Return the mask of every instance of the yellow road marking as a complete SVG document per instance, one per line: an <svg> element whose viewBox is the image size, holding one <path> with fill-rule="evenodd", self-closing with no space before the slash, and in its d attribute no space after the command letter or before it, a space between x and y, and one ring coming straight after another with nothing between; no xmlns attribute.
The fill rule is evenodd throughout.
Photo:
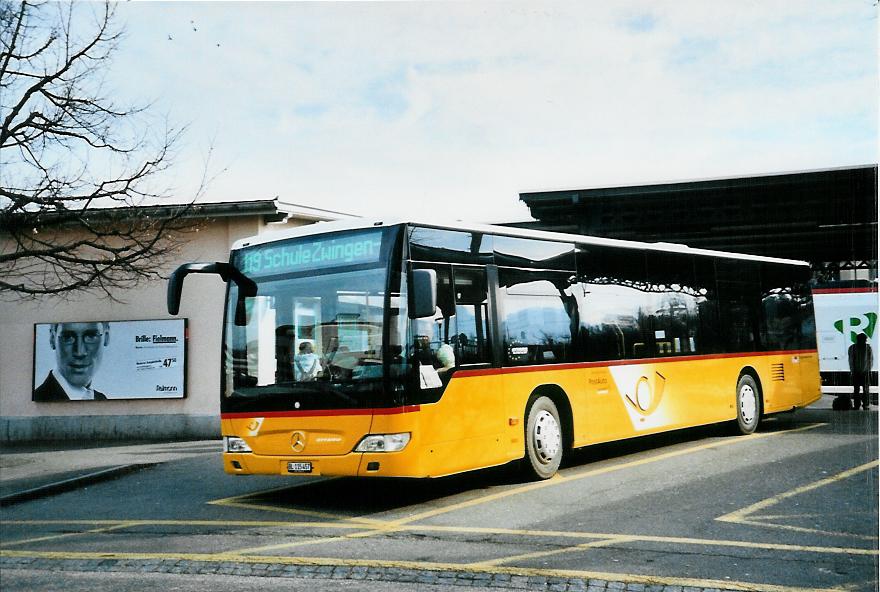
<svg viewBox="0 0 880 592"><path fill-rule="evenodd" d="M286 490L296 486L288 485L273 488L254 493L243 494L206 502L209 504L223 504L227 502L233 502L241 499L258 495L265 495Z"/></svg>
<svg viewBox="0 0 880 592"><path fill-rule="evenodd" d="M492 560L468 564L468 567L490 567L513 562L540 558L580 550L603 547L618 543L628 542L634 539L630 537L623 536L612 538L585 543L579 545L556 549L503 557Z"/></svg>
<svg viewBox="0 0 880 592"><path fill-rule="evenodd" d="M207 503L214 505L254 510L258 510L311 517L337 521L357 521L365 523L372 523L377 522L367 518L351 517L342 515L338 515L322 512L306 510L294 508L289 508L246 502L212 501Z"/></svg>
<svg viewBox="0 0 880 592"><path fill-rule="evenodd" d="M871 535L861 535L853 533L821 530L821 529L797 526L776 522L780 520L798 518L813 518L819 516L818 514L794 514L792 515L770 515L752 516L747 519L741 519L734 521L737 524L763 527L802 533L806 533L824 536L843 537L869 541L877 541L879 537Z"/></svg>
<svg viewBox="0 0 880 592"><path fill-rule="evenodd" d="M215 500L207 502L209 505L213 505L258 510L263 510L281 513L299 515L338 521L348 521L361 522L367 524L384 524L384 521L376 520L363 517L352 517L343 515L293 508L287 508L255 503L248 501L254 498L279 491L290 489L290 486L263 491Z"/></svg>
<svg viewBox="0 0 880 592"><path fill-rule="evenodd" d="M738 443L809 430L828 425L821 422L786 431L761 433L703 444L660 454L649 457L596 469L591 469L567 475L558 474L552 479L514 488L420 513L390 523L397 525L408 524L447 513L493 501L553 486L562 483L566 483L670 459L704 450L717 448Z"/></svg>
<svg viewBox="0 0 880 592"><path fill-rule="evenodd" d="M344 477L319 476L307 477L307 481L299 482L299 485L293 484L283 485L260 491L256 493L248 493L221 499L214 501L222 502L227 500L231 501L255 495L263 495L281 492L302 487L310 487L320 483L327 483L343 479Z"/></svg>
<svg viewBox="0 0 880 592"><path fill-rule="evenodd" d="M252 555L258 553L305 546L344 541L359 538L369 537L387 531L387 529L379 529L339 536L314 539L289 543L283 543L237 550L226 552L233 555Z"/></svg>
<svg viewBox="0 0 880 592"><path fill-rule="evenodd" d="M0 550L0 557L21 557L66 560L101 559L130 560L183 560L197 562L209 562L228 561L244 563L259 563L296 565L391 568L438 571L466 571L474 573L505 574L523 576L576 578L689 587L716 588L749 592L843 592L847 588L803 588L761 583L726 580L710 580L577 570L538 569L497 566L485 567L451 563L431 562L345 559L310 557L250 556L225 553L211 554L122 553L92 553L28 552Z"/></svg>
<svg viewBox="0 0 880 592"><path fill-rule="evenodd" d="M879 537L868 535L862 535L850 533L830 531L782 524L754 519L744 519L735 521L736 524L752 526L757 526L802 533L806 533L824 536L852 538L853 539L868 541L877 541Z"/></svg>
<svg viewBox="0 0 880 592"><path fill-rule="evenodd" d="M130 527L132 523L126 522L114 525L78 532L49 535L20 540L1 542L0 546L5 547L9 546L22 545L33 543L72 537L76 536L114 531Z"/></svg>
<svg viewBox="0 0 880 592"><path fill-rule="evenodd" d="M492 534L539 538L584 538L608 540L625 538L629 542L644 542L701 546L711 546L768 550L829 554L864 555L880 555L877 549L808 546L787 544L715 539L706 539L632 534L555 531L544 531L471 527L412 525L400 529L407 531L447 532L457 534Z"/></svg>
<svg viewBox="0 0 880 592"><path fill-rule="evenodd" d="M777 504L788 498L834 483L860 473L871 469L880 465L880 461L875 460L842 472L835 475L791 490L764 500L758 502L720 517L716 520L730 522L769 507Z"/></svg>
<svg viewBox="0 0 880 592"><path fill-rule="evenodd" d="M436 525L414 525L390 526L383 530L357 523L324 522L227 521L141 520L118 521L106 520L11 520L3 523L7 525L62 525L111 526L115 528L125 528L145 526L195 526L220 527L238 526L245 527L278 527L344 530L363 529L362 532L351 533L338 539L349 539L396 531L415 532L429 532L455 534L480 534L534 538L587 539L607 540L625 538L630 541L684 545L744 548L825 554L876 555L880 554L876 549L845 547L824 547L718 539L708 539L615 533L517 529L510 529L491 527L444 526Z"/></svg>
<svg viewBox="0 0 880 592"><path fill-rule="evenodd" d="M346 540L346 536L338 536L316 539L312 539L290 543L286 543L248 548L235 550L227 553L236 556L240 556L276 550L320 544Z"/></svg>
<svg viewBox="0 0 880 592"><path fill-rule="evenodd" d="M832 532L797 526L767 522L772 517L766 516L751 516L757 512L774 506L789 498L829 485L880 466L880 461L875 460L841 472L837 474L796 488L755 503L743 508L716 518L717 521L732 523L781 529L799 532L805 532L833 536L843 536L866 540L878 540L873 536Z"/></svg>
<svg viewBox="0 0 880 592"><path fill-rule="evenodd" d="M822 516L826 516L833 515L833 513L822 514L818 513L801 513L799 514L772 514L774 515L763 514L760 516L753 516L749 519L756 520L776 520L802 518L816 518Z"/></svg>

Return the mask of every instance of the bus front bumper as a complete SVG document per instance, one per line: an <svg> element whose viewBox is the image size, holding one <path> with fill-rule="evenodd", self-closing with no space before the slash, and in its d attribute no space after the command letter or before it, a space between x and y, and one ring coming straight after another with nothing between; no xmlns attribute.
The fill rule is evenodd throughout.
<svg viewBox="0 0 880 592"><path fill-rule="evenodd" d="M246 475L251 474L301 476L346 476L413 477L422 476L413 471L414 463L407 459L406 451L394 453L352 453L335 456L314 456L310 457L294 455L284 456L272 456L249 453L223 453L224 472L231 474Z"/></svg>

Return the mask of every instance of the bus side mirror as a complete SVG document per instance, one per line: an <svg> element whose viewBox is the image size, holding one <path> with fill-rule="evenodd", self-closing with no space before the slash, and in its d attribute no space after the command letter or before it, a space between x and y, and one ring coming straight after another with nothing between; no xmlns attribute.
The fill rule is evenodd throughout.
<svg viewBox="0 0 880 592"><path fill-rule="evenodd" d="M427 269L412 270L410 283L412 298L410 313L410 318L418 318L432 316L436 313L437 289L437 276L435 270Z"/></svg>
<svg viewBox="0 0 880 592"><path fill-rule="evenodd" d="M236 325L246 325L244 302L245 297L254 297L257 293L257 286L255 282L243 274L231 264L220 262L214 263L190 263L181 265L174 271L169 279L167 295L167 308L170 315L178 315L184 278L191 273L217 274L226 282L233 281L238 287L238 300L236 309L235 320Z"/></svg>

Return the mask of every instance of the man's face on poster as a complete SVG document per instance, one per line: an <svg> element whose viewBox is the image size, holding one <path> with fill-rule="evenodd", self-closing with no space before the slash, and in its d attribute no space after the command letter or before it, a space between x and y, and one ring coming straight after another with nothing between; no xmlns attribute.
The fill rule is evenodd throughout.
<svg viewBox="0 0 880 592"><path fill-rule="evenodd" d="M72 385L78 387L86 387L91 383L93 375L100 364L104 350L109 340L109 328L107 323L61 323L53 325L50 331L51 345L55 351L57 367L62 376Z"/></svg>

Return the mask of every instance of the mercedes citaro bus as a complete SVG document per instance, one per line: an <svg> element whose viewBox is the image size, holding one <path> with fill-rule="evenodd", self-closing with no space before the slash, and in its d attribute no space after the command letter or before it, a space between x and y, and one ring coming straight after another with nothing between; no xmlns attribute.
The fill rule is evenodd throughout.
<svg viewBox="0 0 880 592"><path fill-rule="evenodd" d="M169 282L169 313L178 313L183 279L189 273L216 273L228 283L222 347L221 413L225 471L236 474L434 477L518 461L532 478L549 478L572 448L705 424L726 423L737 433L751 434L764 416L805 406L821 397L809 268L804 262L693 249L682 245L642 243L494 226L362 220L317 224L236 242L228 263L189 263L176 270Z"/></svg>

